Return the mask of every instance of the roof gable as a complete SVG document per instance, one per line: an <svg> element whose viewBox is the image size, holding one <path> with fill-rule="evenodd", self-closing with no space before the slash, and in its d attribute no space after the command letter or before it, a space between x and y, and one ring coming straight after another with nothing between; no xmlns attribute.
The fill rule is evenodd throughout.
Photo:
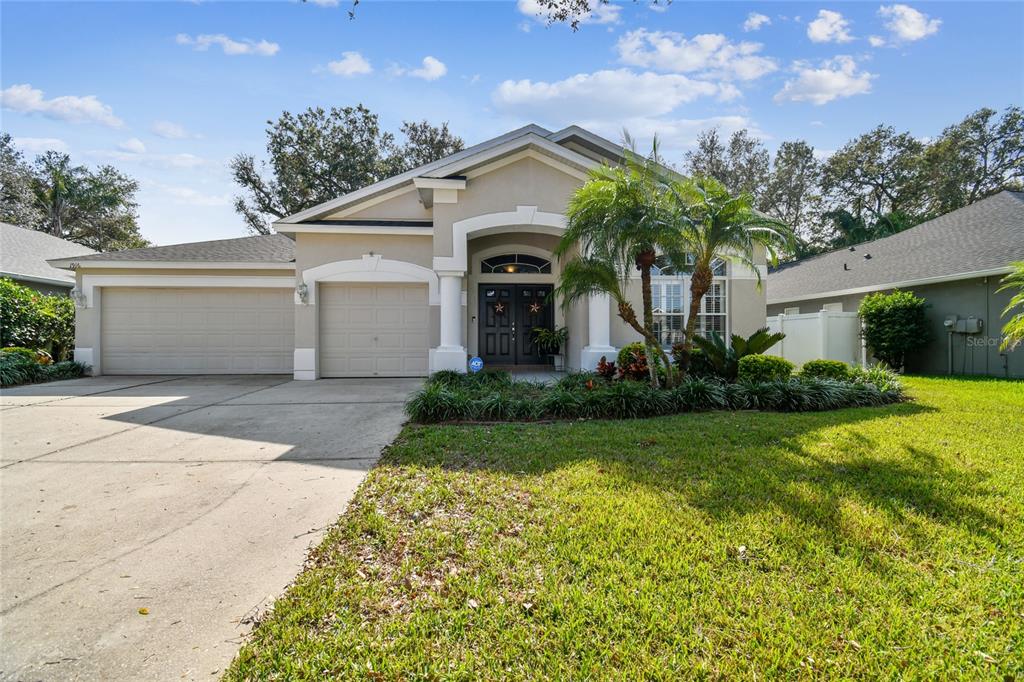
<svg viewBox="0 0 1024 682"><path fill-rule="evenodd" d="M412 183L415 178L447 178L460 175L507 155L529 148L583 171L598 165L595 155L615 162L617 150L621 158L622 148L575 125L555 133L536 125L528 125L444 158L381 181L277 221L274 223L287 233L287 225L317 220L375 198L383 193L393 191L404 185ZM575 151L563 143L570 139L596 152L588 155Z"/></svg>

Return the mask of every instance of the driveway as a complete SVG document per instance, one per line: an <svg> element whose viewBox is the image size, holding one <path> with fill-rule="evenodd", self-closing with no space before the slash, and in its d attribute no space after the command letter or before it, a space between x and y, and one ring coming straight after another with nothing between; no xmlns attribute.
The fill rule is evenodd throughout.
<svg viewBox="0 0 1024 682"><path fill-rule="evenodd" d="M339 515L383 447L395 437L404 419L401 405L419 380L328 380L297 383L284 376L204 377L101 377L4 390L0 400L0 679L211 679L229 663L256 615L266 609L301 569L308 548Z"/></svg>

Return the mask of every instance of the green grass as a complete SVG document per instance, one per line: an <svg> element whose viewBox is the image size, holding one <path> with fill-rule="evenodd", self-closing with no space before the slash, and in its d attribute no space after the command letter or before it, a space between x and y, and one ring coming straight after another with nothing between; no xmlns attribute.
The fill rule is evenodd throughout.
<svg viewBox="0 0 1024 682"><path fill-rule="evenodd" d="M821 413L704 413L632 421L408 427L365 480L346 512L312 556L308 568L260 624L226 675L228 679L320 679L338 677L381 679L676 679L793 678L1014 679L1024 676L1024 382L911 378L906 382L915 402Z"/></svg>

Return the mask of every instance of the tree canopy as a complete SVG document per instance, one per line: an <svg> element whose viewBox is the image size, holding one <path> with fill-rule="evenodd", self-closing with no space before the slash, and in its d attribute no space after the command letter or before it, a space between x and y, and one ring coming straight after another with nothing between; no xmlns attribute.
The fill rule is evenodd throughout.
<svg viewBox="0 0 1024 682"><path fill-rule="evenodd" d="M104 165L92 170L83 165L75 165L68 154L52 151L37 156L33 164L28 163L21 152L14 147L11 135L0 133L0 220L21 226L45 232L99 251L106 251L141 247L149 245L139 232L136 196L138 182L111 166Z"/></svg>
<svg viewBox="0 0 1024 682"><path fill-rule="evenodd" d="M251 154L239 154L230 163L231 173L243 192L235 198L235 210L243 216L249 230L257 234L269 234L272 221L317 205L383 179L464 149L463 141L449 131L447 123L435 126L426 121L402 123L401 131L405 139L400 145L394 135L381 129L378 116L362 105L352 107L310 108L298 114L284 112L276 121L267 121L267 161L259 161Z"/></svg>
<svg viewBox="0 0 1024 682"><path fill-rule="evenodd" d="M684 170L688 175L714 177L733 193L748 193L758 210L791 226L800 239L790 256L799 257L887 236L1004 190L1020 190L1024 185L1024 111L1012 105L1001 114L990 108L980 108L929 141L884 124L855 137L825 159L820 161L814 148L804 140L784 141L778 147L772 161L763 143L746 130L735 131L726 141L717 130L706 130L699 135L694 149L684 156Z"/></svg>

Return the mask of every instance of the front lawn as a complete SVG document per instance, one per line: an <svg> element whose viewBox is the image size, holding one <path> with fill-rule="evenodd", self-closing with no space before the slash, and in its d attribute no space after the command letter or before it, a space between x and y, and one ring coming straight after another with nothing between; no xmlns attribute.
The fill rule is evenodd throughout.
<svg viewBox="0 0 1024 682"><path fill-rule="evenodd" d="M904 678L1013 679L1024 674L1024 382L911 378L906 383L914 402L813 413L715 412L633 420L490 425L408 426L363 484L344 515L312 555L308 568L258 627L226 675L228 679L324 679L332 677L446 679Z"/></svg>

